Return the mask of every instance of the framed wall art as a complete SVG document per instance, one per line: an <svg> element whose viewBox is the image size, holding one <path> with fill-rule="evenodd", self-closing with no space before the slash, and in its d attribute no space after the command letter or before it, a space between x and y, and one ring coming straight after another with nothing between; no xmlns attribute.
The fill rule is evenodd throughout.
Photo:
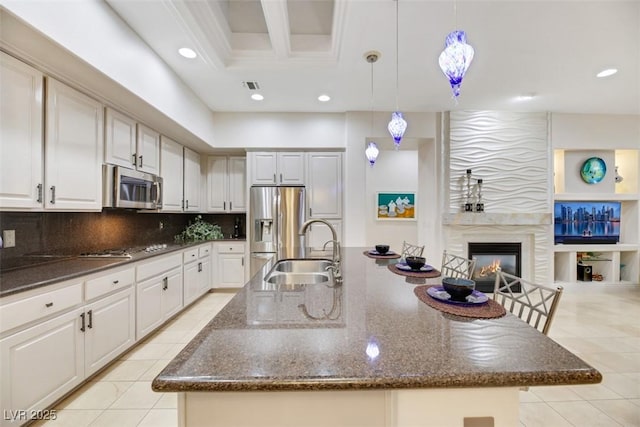
<svg viewBox="0 0 640 427"><path fill-rule="evenodd" d="M376 218L379 220L408 220L415 221L417 217L416 196L416 192L378 192L376 195Z"/></svg>

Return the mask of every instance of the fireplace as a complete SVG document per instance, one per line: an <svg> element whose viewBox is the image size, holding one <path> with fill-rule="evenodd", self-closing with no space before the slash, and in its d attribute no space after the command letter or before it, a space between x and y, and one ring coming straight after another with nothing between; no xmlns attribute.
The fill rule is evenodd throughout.
<svg viewBox="0 0 640 427"><path fill-rule="evenodd" d="M475 269L472 278L476 283L476 289L482 292L493 293L495 281L495 271L499 267L505 272L521 277L521 243L507 242L468 242L468 259L476 259Z"/></svg>

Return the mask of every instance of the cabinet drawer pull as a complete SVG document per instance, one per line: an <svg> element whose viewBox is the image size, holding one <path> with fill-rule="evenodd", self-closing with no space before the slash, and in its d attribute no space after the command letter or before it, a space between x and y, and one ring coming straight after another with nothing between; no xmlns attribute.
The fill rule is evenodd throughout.
<svg viewBox="0 0 640 427"><path fill-rule="evenodd" d="M83 332L85 332L85 313L83 313L80 315L81 321L81 326L80 330Z"/></svg>
<svg viewBox="0 0 640 427"><path fill-rule="evenodd" d="M49 308L53 306L53 302L48 302L50 303L45 303L45 305L48 309Z"/></svg>
<svg viewBox="0 0 640 427"><path fill-rule="evenodd" d="M40 203L42 202L43 192L43 186L42 184L38 184L37 187L37 202Z"/></svg>
<svg viewBox="0 0 640 427"><path fill-rule="evenodd" d="M87 314L88 314L88 324L87 326L90 330L92 327L92 310L89 310Z"/></svg>
<svg viewBox="0 0 640 427"><path fill-rule="evenodd" d="M114 280L113 283L113 285L117 285L119 282L119 280Z"/></svg>
<svg viewBox="0 0 640 427"><path fill-rule="evenodd" d="M55 186L51 186L50 188L51 192L51 198L50 202L51 204L55 204L55 196L56 188Z"/></svg>

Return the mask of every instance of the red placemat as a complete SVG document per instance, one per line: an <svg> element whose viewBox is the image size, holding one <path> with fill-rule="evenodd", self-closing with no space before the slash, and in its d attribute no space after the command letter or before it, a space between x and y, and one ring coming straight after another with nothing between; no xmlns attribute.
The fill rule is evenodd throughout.
<svg viewBox="0 0 640 427"><path fill-rule="evenodd" d="M432 286L426 285L421 286L416 286L413 291L419 300L433 308L446 313L464 317L475 318L482 318L487 319L503 317L506 313L506 311L504 307L490 298L485 304L474 306L463 306L439 301L433 298L427 293L427 289Z"/></svg>
<svg viewBox="0 0 640 427"><path fill-rule="evenodd" d="M395 274L406 276L408 277L425 278L430 278L439 277L441 274L440 270L434 269L430 271L411 271L399 269L395 264L390 264L386 267Z"/></svg>
<svg viewBox="0 0 640 427"><path fill-rule="evenodd" d="M377 259L396 259L401 257L401 254L394 253L390 255L387 254L383 255L377 255L369 253L369 251L365 251L362 253L366 256L370 258Z"/></svg>

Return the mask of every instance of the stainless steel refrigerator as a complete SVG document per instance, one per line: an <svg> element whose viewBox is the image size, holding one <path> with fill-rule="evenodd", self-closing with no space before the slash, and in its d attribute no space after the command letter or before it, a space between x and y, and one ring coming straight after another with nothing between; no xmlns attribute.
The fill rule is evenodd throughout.
<svg viewBox="0 0 640 427"><path fill-rule="evenodd" d="M250 234L250 251L252 255L267 254L274 254L279 259L304 257L304 251L305 241L304 236L299 235L299 230L305 220L306 193L304 186L252 186L250 190L250 216L249 220Z"/></svg>

